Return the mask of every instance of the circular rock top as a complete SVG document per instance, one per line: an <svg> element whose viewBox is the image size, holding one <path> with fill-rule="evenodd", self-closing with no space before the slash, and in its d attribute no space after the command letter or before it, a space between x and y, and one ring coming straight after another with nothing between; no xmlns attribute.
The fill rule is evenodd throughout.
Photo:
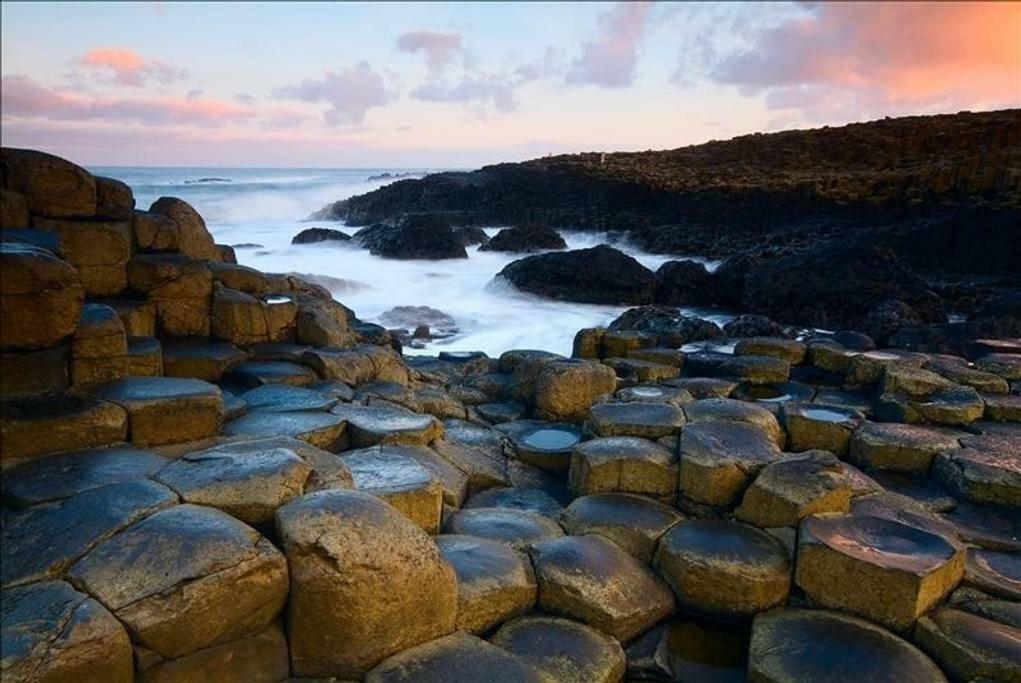
<svg viewBox="0 0 1021 683"><path fill-rule="evenodd" d="M837 552L877 566L915 573L925 573L941 566L955 555L956 550L946 539L916 527L888 519L871 516L844 515L840 516L813 516L803 521L800 532L803 543L822 544Z"/></svg>
<svg viewBox="0 0 1021 683"><path fill-rule="evenodd" d="M675 434L685 422L684 412L678 407L663 402L631 402L627 403L606 403L593 406L589 414L589 424L594 432L603 436L628 435L656 438Z"/></svg>
<svg viewBox="0 0 1021 683"><path fill-rule="evenodd" d="M680 523L672 528L661 540L659 553L681 558L686 562L709 568L716 567L729 572L737 565L743 575L772 575L778 572L790 574L790 563L786 550L779 541L762 531L747 525L726 520L692 519Z"/></svg>
<svg viewBox="0 0 1021 683"><path fill-rule="evenodd" d="M574 620L547 616L526 616L504 624L490 642L521 657L556 681L586 683L615 683L623 679L626 667L626 657L618 641Z"/></svg>
<svg viewBox="0 0 1021 683"><path fill-rule="evenodd" d="M810 681L868 681L886 683L945 683L946 678L935 664L914 646L881 628L861 619L825 610L777 609L759 615L754 619L748 666L749 680L769 682Z"/></svg>
<svg viewBox="0 0 1021 683"><path fill-rule="evenodd" d="M474 508L459 511L449 517L444 526L444 533L470 535L502 542L517 548L523 548L535 541L550 537L563 536L563 531L557 522L536 513L506 508Z"/></svg>

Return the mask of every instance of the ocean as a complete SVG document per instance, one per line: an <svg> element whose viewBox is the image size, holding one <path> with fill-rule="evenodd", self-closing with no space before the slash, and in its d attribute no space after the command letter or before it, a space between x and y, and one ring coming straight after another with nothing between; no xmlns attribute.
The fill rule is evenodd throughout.
<svg viewBox="0 0 1021 683"><path fill-rule="evenodd" d="M430 169L320 169L93 167L90 172L122 180L133 188L138 208L144 209L161 196L176 196L192 204L204 218L217 243L254 246L236 247L238 262L268 272L291 272L331 277L330 288L336 299L355 311L361 319L374 322L395 306L429 306L453 317L459 332L451 337L427 343L423 349L406 348L406 354L433 354L443 351L482 351L494 356L514 348L539 349L569 355L576 330L608 323L627 308L548 301L520 292L493 277L518 255L478 251L478 247L468 247L468 260L402 261L379 258L360 248L339 243L291 245L292 237L305 228L316 226L345 229L342 223L305 221L312 212L334 201L373 190L391 180L372 179L385 173L425 175ZM608 240L605 234L568 231L562 234L571 249L590 247ZM631 245L616 243L619 248L654 270L671 257L646 253ZM691 309L684 312L723 323L732 317L717 311ZM486 232L495 234L500 226L491 226Z"/></svg>

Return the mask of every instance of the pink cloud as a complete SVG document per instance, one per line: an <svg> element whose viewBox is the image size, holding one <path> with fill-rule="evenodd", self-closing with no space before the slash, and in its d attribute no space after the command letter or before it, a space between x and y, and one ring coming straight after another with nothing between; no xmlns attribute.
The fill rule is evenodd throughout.
<svg viewBox="0 0 1021 683"><path fill-rule="evenodd" d="M810 7L810 14L758 33L750 49L723 56L709 72L716 82L738 85L746 96L766 92L767 105L775 109L808 109L818 114L839 113L847 115L872 110L894 113L901 107L933 106L946 107L1004 106L1021 104L1021 3L821 3Z"/></svg>
<svg viewBox="0 0 1021 683"><path fill-rule="evenodd" d="M148 78L162 83L169 83L187 76L187 71L158 60L147 60L133 50L121 48L96 48L87 52L76 60L76 64L83 67L111 72L115 82L121 85L132 86L141 86Z"/></svg>
<svg viewBox="0 0 1021 683"><path fill-rule="evenodd" d="M135 99L94 97L64 93L50 89L25 76L3 76L0 92L4 119L17 118L33 118L55 120L86 120L131 121L152 125L171 124L192 124L204 126L217 126L227 122L249 119L257 115L252 108L228 102L202 97L182 98L176 97L143 98Z"/></svg>
<svg viewBox="0 0 1021 683"><path fill-rule="evenodd" d="M599 85L606 88L627 87L633 82L640 42L645 32L652 3L644 2L620 2L600 17L600 35L593 40L583 43L581 56L574 61L567 77L567 83Z"/></svg>
<svg viewBox="0 0 1021 683"><path fill-rule="evenodd" d="M420 52L424 54L427 67L430 72L440 72L447 66L462 49L462 36L458 33L446 33L426 31L415 31L400 35L397 40L397 46L400 51L410 53L416 53Z"/></svg>
<svg viewBox="0 0 1021 683"><path fill-rule="evenodd" d="M278 88L272 92L276 99L294 99L306 102L327 102L332 106L324 114L324 119L329 126L358 124L362 123L369 109L382 106L393 97L387 89L382 75L376 71L364 60L356 64L346 67L339 72L327 72L322 79L305 79L301 83Z"/></svg>

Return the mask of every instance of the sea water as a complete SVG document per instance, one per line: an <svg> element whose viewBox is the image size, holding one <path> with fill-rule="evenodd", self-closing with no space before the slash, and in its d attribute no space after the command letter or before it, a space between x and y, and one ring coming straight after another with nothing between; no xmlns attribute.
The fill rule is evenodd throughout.
<svg viewBox="0 0 1021 683"><path fill-rule="evenodd" d="M384 173L409 173L421 177L432 169L321 169L139 168L90 168L96 174L116 178L132 186L139 209L145 209L160 196L176 196L192 204L204 218L217 243L254 246L236 248L238 262L267 272L291 272L329 277L329 288L336 299L355 311L361 319L375 323L380 315L396 306L429 306L454 317L459 331L455 336L427 343L424 349L406 349L406 353L434 354L443 351L482 351L494 356L513 348L537 349L570 355L574 334L581 328L607 324L628 307L555 302L519 292L507 283L493 278L504 266L523 255L479 251L477 246L468 247L468 260L393 260L379 258L360 248L340 242L291 245L292 236L309 227L336 228L352 234L357 230L331 221L307 221L308 216L328 203L373 190L392 180L371 179ZM563 231L564 239L572 250L609 242L653 270L673 257L649 254L603 233ZM683 308L683 312L723 323L732 318L720 311ZM485 228L491 236L499 231L499 225ZM711 269L718 264L705 261Z"/></svg>

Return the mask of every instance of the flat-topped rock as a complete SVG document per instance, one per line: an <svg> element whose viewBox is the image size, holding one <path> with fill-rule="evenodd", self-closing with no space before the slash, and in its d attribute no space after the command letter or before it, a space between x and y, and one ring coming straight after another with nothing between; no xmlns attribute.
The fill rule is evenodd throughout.
<svg viewBox="0 0 1021 683"><path fill-rule="evenodd" d="M660 537L685 517L669 506L643 496L621 493L604 493L576 498L563 512L559 521L570 535L596 534L612 541L622 549L643 562L650 562Z"/></svg>
<svg viewBox="0 0 1021 683"><path fill-rule="evenodd" d="M414 412L423 412L423 407L415 391L402 384L395 382L385 381L387 382L370 382L359 387L354 393L354 400L367 405L398 405Z"/></svg>
<svg viewBox="0 0 1021 683"><path fill-rule="evenodd" d="M284 384L266 384L246 392L240 397L247 405L249 411L262 412L327 411L339 402L336 397L326 393L307 388Z"/></svg>
<svg viewBox="0 0 1021 683"><path fill-rule="evenodd" d="M184 502L217 508L249 524L270 523L277 508L304 493L306 483L312 472L312 467L291 450L281 448L239 453L214 448L190 453L168 465L156 475L156 479L175 491Z"/></svg>
<svg viewBox="0 0 1021 683"><path fill-rule="evenodd" d="M643 384L632 387L628 387L620 390L615 394L614 399L619 402L662 402L680 405L692 402L694 398L688 391L676 387L662 386L651 384Z"/></svg>
<svg viewBox="0 0 1021 683"><path fill-rule="evenodd" d="M0 352L0 394L7 400L16 400L50 397L64 393L70 384L69 368L70 345L65 343L51 348L33 351L12 351Z"/></svg>
<svg viewBox="0 0 1021 683"><path fill-rule="evenodd" d="M487 403L478 405L476 408L479 414L488 422L495 424L521 419L524 415L526 411L526 407L522 404L516 401L508 401L500 403Z"/></svg>
<svg viewBox="0 0 1021 683"><path fill-rule="evenodd" d="M177 254L136 254L127 263L128 282L130 289L143 294L156 306L157 330L161 336L202 337L208 336L210 329L211 297L213 285L207 262Z"/></svg>
<svg viewBox="0 0 1021 683"><path fill-rule="evenodd" d="M33 460L4 472L3 501L19 508L68 498L84 491L122 482L149 478L168 463L166 459L148 451L126 448L111 448L79 451Z"/></svg>
<svg viewBox="0 0 1021 683"><path fill-rule="evenodd" d="M1021 601L1021 554L977 548L968 548L966 552L965 575L964 583L988 594L1017 602Z"/></svg>
<svg viewBox="0 0 1021 683"><path fill-rule="evenodd" d="M882 628L862 619L832 611L785 608L769 611L756 616L753 624L748 665L749 680L776 683L799 681L813 682L866 680L887 683L945 683L946 678L937 666L913 645Z"/></svg>
<svg viewBox="0 0 1021 683"><path fill-rule="evenodd" d="M131 222L126 220L99 218L46 218L36 216L32 222L34 228L55 234L59 239L63 256L78 270L86 294L92 296L106 296L118 294L127 288L127 263L133 252Z"/></svg>
<svg viewBox="0 0 1021 683"><path fill-rule="evenodd" d="M702 519L681 521L662 537L655 558L655 566L672 588L680 606L697 613L718 617L743 618L783 603L787 598L791 581L791 566L787 551L781 542L762 531L746 525L731 521Z"/></svg>
<svg viewBox="0 0 1021 683"><path fill-rule="evenodd" d="M623 679L626 668L625 654L619 642L590 627L572 620L548 616L534 615L516 619L504 625L490 640L493 644L520 657L540 671L549 679L563 683L614 683Z"/></svg>
<svg viewBox="0 0 1021 683"><path fill-rule="evenodd" d="M627 403L604 403L593 406L589 413L586 427L598 436L627 436L644 437L653 439L676 434L685 422L685 412L678 407L667 403L643 402L631 402Z"/></svg>
<svg viewBox="0 0 1021 683"><path fill-rule="evenodd" d="M933 460L938 454L960 448L957 438L949 432L922 426L893 423L864 422L852 433L848 454L851 461L865 468L924 474L928 472Z"/></svg>
<svg viewBox="0 0 1021 683"><path fill-rule="evenodd" d="M799 531L798 558L795 580L811 600L823 606L840 609L869 618L897 630L908 629L919 616L945 597L961 579L964 569L964 553L942 537L921 529L880 517L845 515L810 517L803 521Z"/></svg>
<svg viewBox="0 0 1021 683"><path fill-rule="evenodd" d="M398 407L364 406L352 404L338 404L330 411L347 423L352 446L357 447L385 444L423 445L443 436L443 424L433 416L415 413Z"/></svg>
<svg viewBox="0 0 1021 683"><path fill-rule="evenodd" d="M780 384L770 385L740 385L733 393L734 398L757 403L778 416L784 404L794 401L799 402L812 401L816 393L816 389L809 385L800 382L792 381Z"/></svg>
<svg viewBox="0 0 1021 683"><path fill-rule="evenodd" d="M503 451L503 434L499 431L457 419L449 419L444 422L444 436L432 442L431 447L440 455L466 474L469 481L469 492L477 492L496 486L504 486L510 483L506 457Z"/></svg>
<svg viewBox="0 0 1021 683"><path fill-rule="evenodd" d="M939 374L919 367L893 364L885 367L878 387L879 393L896 393L900 392L915 396L926 396L935 392L956 387L955 383Z"/></svg>
<svg viewBox="0 0 1021 683"><path fill-rule="evenodd" d="M852 492L840 462L832 453L825 451L807 451L766 465L745 493L739 506L735 511L736 518L762 528L797 526L801 519L814 514L832 512L847 512Z"/></svg>
<svg viewBox="0 0 1021 683"><path fill-rule="evenodd" d="M860 355L860 351L847 348L843 345L830 340L813 342L808 343L807 360L813 366L827 372L845 374L853 358Z"/></svg>
<svg viewBox="0 0 1021 683"><path fill-rule="evenodd" d="M123 324L114 309L106 305L90 303L83 306L81 318L72 338L71 347L71 384L85 384L119 378L129 375L128 341Z"/></svg>
<svg viewBox="0 0 1021 683"><path fill-rule="evenodd" d="M301 411L280 413L266 412L248 413L223 425L223 434L229 436L256 438L283 436L295 438L325 450L334 450L346 445L346 422L341 418L328 412L314 411Z"/></svg>
<svg viewBox="0 0 1021 683"><path fill-rule="evenodd" d="M190 377L212 382L219 382L228 370L244 361L248 357L245 353L231 344L189 340L169 340L163 343L163 354L164 374L169 377Z"/></svg>
<svg viewBox="0 0 1021 683"><path fill-rule="evenodd" d="M931 512L944 512L952 509L956 506L958 501L954 498L936 481L927 477L911 473L887 470L871 470L871 478L885 490L906 497Z"/></svg>
<svg viewBox="0 0 1021 683"><path fill-rule="evenodd" d="M129 683L134 679L131 642L122 625L99 602L62 581L52 581L4 590L0 610L0 622L2 626L2 673L4 681L10 683L34 683L38 681L92 681L108 683Z"/></svg>
<svg viewBox="0 0 1021 683"><path fill-rule="evenodd" d="M663 381L662 385L675 387L689 392L696 400L712 398L728 398L740 383L728 379L705 377L682 377L675 379Z"/></svg>
<svg viewBox="0 0 1021 683"><path fill-rule="evenodd" d="M598 536L568 536L536 542L530 549L539 589L539 606L544 611L577 619L621 641L629 639L646 630L673 612L675 600L666 585L642 563L610 541Z"/></svg>
<svg viewBox="0 0 1021 683"><path fill-rule="evenodd" d="M70 578L101 600L128 629L135 644L171 659L203 648L260 632L279 614L287 597L287 563L282 553L253 529L218 510L191 505L181 505L156 513L98 546L72 568Z"/></svg>
<svg viewBox="0 0 1021 683"><path fill-rule="evenodd" d="M688 424L682 432L680 441L678 496L698 504L720 507L728 506L737 502L739 497L761 468L781 457L781 451L759 427L746 423L710 420Z"/></svg>
<svg viewBox="0 0 1021 683"><path fill-rule="evenodd" d="M176 504L178 498L171 490L154 482L144 480L126 481L87 490L62 500L39 505L6 515L0 537L4 559L0 569L0 584L8 586L61 577L69 567L96 545L145 516Z"/></svg>
<svg viewBox="0 0 1021 683"><path fill-rule="evenodd" d="M847 454L852 433L864 419L864 415L855 410L838 406L830 406L814 403L791 402L783 404L781 411L783 423L788 436L787 447L795 451L803 451L816 449L830 451L839 455Z"/></svg>
<svg viewBox="0 0 1021 683"><path fill-rule="evenodd" d="M1007 395L983 394L982 398L985 403L984 419L988 420L1007 422L1021 422L1021 395Z"/></svg>
<svg viewBox="0 0 1021 683"><path fill-rule="evenodd" d="M737 341L734 352L738 356L767 356L781 359L791 364L799 364L804 360L807 352L807 345L799 341L777 337L747 337Z"/></svg>
<svg viewBox="0 0 1021 683"><path fill-rule="evenodd" d="M315 371L306 366L284 361L248 361L232 366L226 374L227 379L247 387L254 388L268 384L275 384L279 383L302 387L311 384L319 379Z"/></svg>
<svg viewBox="0 0 1021 683"><path fill-rule="evenodd" d="M979 437L970 441L966 438L963 442L967 447L946 452L938 456L933 463L933 476L957 497L976 503L998 505L1014 508L1021 508L1021 460L1018 456L1019 451L998 448L988 440Z"/></svg>
<svg viewBox="0 0 1021 683"><path fill-rule="evenodd" d="M536 542L553 537L563 536L563 530L556 521L537 513L519 509L491 507L481 507L457 511L446 518L443 529L444 533L475 536L499 542L516 549L523 550Z"/></svg>
<svg viewBox="0 0 1021 683"><path fill-rule="evenodd" d="M975 369L963 360L958 361L933 358L926 362L924 368L940 375L957 384L973 387L980 392L998 394L1006 394L1010 391L1008 381L996 374Z"/></svg>
<svg viewBox="0 0 1021 683"><path fill-rule="evenodd" d="M650 440L636 437L618 436L592 439L576 446L572 455L569 476L570 487L575 494L580 496L608 492L633 493L643 495L666 502L672 502L677 488L677 454Z"/></svg>
<svg viewBox="0 0 1021 683"><path fill-rule="evenodd" d="M951 388L939 390L925 396L919 397L904 393L884 393L877 398L875 404L875 414L880 420L912 423L920 423L927 422L939 425L958 426L966 426L982 418L985 411L985 403L973 388L958 385Z"/></svg>
<svg viewBox="0 0 1021 683"><path fill-rule="evenodd" d="M541 683L545 680L540 672L520 658L503 649L462 631L457 632L401 652L385 660L365 676L366 683L471 683L482 680L498 683Z"/></svg>
<svg viewBox="0 0 1021 683"><path fill-rule="evenodd" d="M846 370L846 380L848 384L867 385L874 384L882 380L887 368L920 368L929 360L926 355L918 353L893 349L870 350L854 355L848 362Z"/></svg>
<svg viewBox="0 0 1021 683"><path fill-rule="evenodd" d="M548 471L564 471L570 468L571 453L582 437L581 429L575 425L566 423L550 423L534 420L519 420L499 424L494 427L507 436L513 448L514 454L517 459Z"/></svg>
<svg viewBox="0 0 1021 683"><path fill-rule="evenodd" d="M474 634L480 634L509 619L528 612L535 605L537 589L531 565L525 555L501 543L472 536L454 535L440 535L434 538L445 561L453 567L458 580L458 605L457 628Z"/></svg>
<svg viewBox="0 0 1021 683"><path fill-rule="evenodd" d="M163 376L162 347L158 339L154 337L129 337L127 346L128 368L128 376Z"/></svg>
<svg viewBox="0 0 1021 683"><path fill-rule="evenodd" d="M292 452L310 465L312 471L305 485L305 492L333 489L353 489L354 485L351 473L337 454L321 449L301 440L286 436L272 436L218 444L209 450L210 452L225 453L233 456L244 457L261 454L267 451L282 450Z"/></svg>
<svg viewBox="0 0 1021 683"><path fill-rule="evenodd" d="M522 510L539 514L557 520L564 508L559 501L542 489L517 486L508 487L493 487L473 495L463 504L465 509L485 507Z"/></svg>
<svg viewBox="0 0 1021 683"><path fill-rule="evenodd" d="M996 601L985 601L960 609L951 606L941 607L920 618L914 629L914 639L920 648L929 654L954 680L973 680L1016 681L1021 676L1021 611L1016 603L1000 603Z"/></svg>
<svg viewBox="0 0 1021 683"><path fill-rule="evenodd" d="M116 404L87 397L67 394L55 397L0 404L0 460L5 461L35 457L48 453L87 449L125 441L128 434L128 416L125 410Z"/></svg>
<svg viewBox="0 0 1021 683"><path fill-rule="evenodd" d="M726 353L704 351L688 354L685 360L684 371L685 375L691 377L702 376L727 378L750 384L773 384L787 382L790 378L790 362L786 359L774 356L746 355L737 356Z"/></svg>
<svg viewBox="0 0 1021 683"><path fill-rule="evenodd" d="M91 392L97 397L120 406L128 413L129 438L133 443L144 446L183 442L207 437L218 431L223 420L222 398L219 388L202 380L164 377L132 377L112 381L95 387Z"/></svg>
<svg viewBox="0 0 1021 683"><path fill-rule="evenodd" d="M581 421L594 402L601 397L609 395L615 391L617 383L616 375L610 367L594 362L577 359L564 359L542 363L535 376L532 392L525 399L534 406L534 413L537 418L550 421ZM517 381L519 367L514 374L514 380Z"/></svg>
<svg viewBox="0 0 1021 683"><path fill-rule="evenodd" d="M738 400L726 398L711 398L698 400L683 407L688 423L715 421L745 423L758 427L774 443L779 447L783 447L785 436L775 415L769 410L761 406Z"/></svg>
<svg viewBox="0 0 1021 683"><path fill-rule="evenodd" d="M469 489L469 477L453 464L435 452L432 448L421 446L390 445L382 447L410 457L419 463L441 486L444 504L457 508L461 508L467 497Z"/></svg>
<svg viewBox="0 0 1021 683"><path fill-rule="evenodd" d="M674 365L661 363L629 357L625 358L610 357L603 360L604 364L612 368L619 378L639 382L653 382L678 377L681 369Z"/></svg>
<svg viewBox="0 0 1021 683"><path fill-rule="evenodd" d="M414 458L405 453L402 448L391 446L375 446L345 453L341 459L351 472L356 489L376 496L384 500L429 533L433 534L439 531L443 497L443 488L437 478Z"/></svg>
<svg viewBox="0 0 1021 683"><path fill-rule="evenodd" d="M372 495L355 491L326 491L305 495L277 511L277 530L289 562L291 587L288 605L288 627L292 675L310 677L360 677L388 656L451 632L455 627L457 607L457 582L453 569L444 561L437 546L422 529L386 503Z"/></svg>
<svg viewBox="0 0 1021 683"><path fill-rule="evenodd" d="M975 368L981 371L995 374L1007 380L1012 381L1021 379L1021 354L1013 353L991 353L982 356L975 361Z"/></svg>

